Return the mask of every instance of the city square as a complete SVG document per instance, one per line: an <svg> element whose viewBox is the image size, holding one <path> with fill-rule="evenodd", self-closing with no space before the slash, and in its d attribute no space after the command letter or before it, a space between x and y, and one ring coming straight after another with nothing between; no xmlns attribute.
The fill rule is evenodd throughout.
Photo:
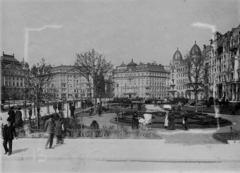
<svg viewBox="0 0 240 173"><path fill-rule="evenodd" d="M184 0L138 1L103 0L83 1L9 1L3 0L1 4L3 8L1 71L1 128L1 172L8 172L239 172L240 168L240 85L240 0L223 1L225 0L191 1Z"/></svg>

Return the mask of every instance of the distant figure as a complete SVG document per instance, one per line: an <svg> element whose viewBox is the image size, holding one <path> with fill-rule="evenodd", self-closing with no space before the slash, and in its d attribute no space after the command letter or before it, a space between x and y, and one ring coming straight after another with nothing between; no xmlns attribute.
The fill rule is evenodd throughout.
<svg viewBox="0 0 240 173"><path fill-rule="evenodd" d="M174 112L174 108L171 108L173 109L169 111L168 118L168 128L166 129L171 130L175 130L175 118L173 110Z"/></svg>
<svg viewBox="0 0 240 173"><path fill-rule="evenodd" d="M54 125L55 127L53 116L52 114L49 119L45 122L45 132L46 130L48 134L48 138L45 146L45 149L47 149L49 143L50 143L49 148L52 149L53 140L54 136Z"/></svg>
<svg viewBox="0 0 240 173"><path fill-rule="evenodd" d="M10 117L8 118L7 119L7 124L3 126L2 132L3 142L3 146L5 150L5 154L6 154L8 153L9 157L12 153L12 141L14 138L14 136L17 140L18 138L16 134L15 127L12 122L13 122ZM7 147L7 143L9 144L9 148Z"/></svg>
<svg viewBox="0 0 240 173"><path fill-rule="evenodd" d="M54 102L53 107L54 110L55 112L56 115L56 111L58 106L56 102Z"/></svg>
<svg viewBox="0 0 240 173"><path fill-rule="evenodd" d="M84 103L82 99L81 104L81 108L84 109Z"/></svg>
<svg viewBox="0 0 240 173"><path fill-rule="evenodd" d="M55 134L57 138L56 143L57 144L63 144L63 140L62 135L63 135L64 127L63 118L61 116L57 115L57 118L55 122Z"/></svg>
<svg viewBox="0 0 240 173"><path fill-rule="evenodd" d="M31 120L32 114L32 106L30 105L28 109L29 119L30 120Z"/></svg>
<svg viewBox="0 0 240 173"><path fill-rule="evenodd" d="M15 114L14 107L11 107L11 108L8 113L10 120L11 118L12 123L15 123Z"/></svg>
<svg viewBox="0 0 240 173"><path fill-rule="evenodd" d="M132 101L130 107L131 105L131 109L133 109L133 104Z"/></svg>
<svg viewBox="0 0 240 173"><path fill-rule="evenodd" d="M15 119L15 125L18 126L22 126L22 121L23 123L22 116L21 108L20 106L16 112Z"/></svg>
<svg viewBox="0 0 240 173"><path fill-rule="evenodd" d="M168 127L168 117L169 111L167 110L165 115L164 128L167 129Z"/></svg>
<svg viewBox="0 0 240 173"><path fill-rule="evenodd" d="M139 127L139 121L136 111L133 115L132 120L132 130L137 130Z"/></svg>
<svg viewBox="0 0 240 173"><path fill-rule="evenodd" d="M97 107L99 118L101 116L102 112L102 107L101 103L98 103Z"/></svg>
<svg viewBox="0 0 240 173"><path fill-rule="evenodd" d="M62 103L60 102L58 102L58 111L61 112L62 110Z"/></svg>
<svg viewBox="0 0 240 173"><path fill-rule="evenodd" d="M182 123L184 127L185 130L188 130L188 118L186 112L182 110L180 114L183 118Z"/></svg>
<svg viewBox="0 0 240 173"><path fill-rule="evenodd" d="M141 110L141 103L139 103L138 106L138 110Z"/></svg>
<svg viewBox="0 0 240 173"><path fill-rule="evenodd" d="M70 113L71 117L73 117L74 118L75 106L74 102L73 104L72 102L70 105Z"/></svg>
<svg viewBox="0 0 240 173"><path fill-rule="evenodd" d="M89 118L91 118L94 112L94 108L92 106L89 111L90 111L89 114Z"/></svg>

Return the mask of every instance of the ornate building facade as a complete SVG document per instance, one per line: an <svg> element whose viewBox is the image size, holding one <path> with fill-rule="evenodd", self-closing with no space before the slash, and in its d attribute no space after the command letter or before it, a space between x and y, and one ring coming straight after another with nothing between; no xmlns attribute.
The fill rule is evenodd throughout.
<svg viewBox="0 0 240 173"><path fill-rule="evenodd" d="M218 32L214 32L214 39L210 39L210 45L204 46L202 53L206 54L205 65L208 70L208 77L204 84L203 91L199 93L198 98L199 100L203 99L208 99L211 97L215 98L228 100L232 102L240 101L240 24L238 27L231 30L222 35ZM171 62L170 63L171 70L170 77L170 88L169 92L171 97L183 97L193 99L194 97L193 93L188 85L187 68L181 53L178 49L174 54ZM196 43L195 43L189 53L196 53L201 52L201 50Z"/></svg>
<svg viewBox="0 0 240 173"><path fill-rule="evenodd" d="M212 47L210 56L209 63L211 67L210 72L211 76L209 80L213 86L213 96L220 99L227 99L233 102L240 101L240 24L238 27L234 28L230 31L226 32L225 34L221 34L218 32L214 33L214 40L211 40L211 47Z"/></svg>
<svg viewBox="0 0 240 173"><path fill-rule="evenodd" d="M87 82L87 81L84 77L79 75L79 74L75 69L74 71L74 66L60 65L62 66L57 66L52 68L53 78L51 84L53 85L51 86L56 88L58 92L57 96L61 99L77 99L82 98L82 99L91 97L92 95L92 90L88 87Z"/></svg>
<svg viewBox="0 0 240 173"><path fill-rule="evenodd" d="M189 84L188 86L189 82L187 71L188 71L185 60L182 56L181 52L177 49L173 56L172 61L170 61L170 68L171 66L170 73L170 82L169 80L170 89L168 90L170 99L171 98L178 98L182 97L183 98L194 99L195 97L192 87ZM201 55L201 50L197 44L195 42L190 51L191 56L197 56ZM197 99L202 99L204 96L203 92L199 92L197 97L199 98Z"/></svg>
<svg viewBox="0 0 240 173"><path fill-rule="evenodd" d="M140 97L144 98L149 97L160 98L162 99L168 96L167 89L166 85L167 79L169 76L169 72L165 70L164 66L160 64L158 65L157 66L156 62L150 63L145 64L140 62L139 64L134 63L133 60L128 64L127 65L123 63L114 70L114 83L115 81L114 96L117 97L130 97L128 98Z"/></svg>
<svg viewBox="0 0 240 173"><path fill-rule="evenodd" d="M24 99L24 92L26 84L27 76L29 71L29 67L28 63L23 60L24 61L19 62L14 56L14 54L12 55L4 54L4 51L3 54L1 57L1 98L6 99Z"/></svg>

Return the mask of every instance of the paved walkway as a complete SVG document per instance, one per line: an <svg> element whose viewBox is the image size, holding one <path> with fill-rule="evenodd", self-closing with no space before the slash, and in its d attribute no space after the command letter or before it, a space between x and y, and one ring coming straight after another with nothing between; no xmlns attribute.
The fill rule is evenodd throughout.
<svg viewBox="0 0 240 173"><path fill-rule="evenodd" d="M18 139L13 141L13 153L11 156L3 155L3 150L1 150L2 159L27 160L53 160L76 159L108 160L123 161L136 161L155 162L159 161L180 162L240 162L240 145L216 145L212 144L204 145L195 145L189 146L177 144L165 144L163 140L140 140L104 139L66 139L64 145L54 145L54 149L44 149L46 139L33 139Z"/></svg>

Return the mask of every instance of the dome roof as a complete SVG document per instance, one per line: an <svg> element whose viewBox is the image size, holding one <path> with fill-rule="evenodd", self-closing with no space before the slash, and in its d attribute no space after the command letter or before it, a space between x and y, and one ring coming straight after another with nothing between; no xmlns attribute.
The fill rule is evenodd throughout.
<svg viewBox="0 0 240 173"><path fill-rule="evenodd" d="M133 62L133 58L132 61L126 66L136 66L137 64Z"/></svg>
<svg viewBox="0 0 240 173"><path fill-rule="evenodd" d="M121 67L125 67L126 65L126 63L125 65L123 61L121 65L119 66Z"/></svg>
<svg viewBox="0 0 240 173"><path fill-rule="evenodd" d="M21 61L22 68L23 67L29 68L29 64L28 63L24 61L24 58L23 61Z"/></svg>
<svg viewBox="0 0 240 173"><path fill-rule="evenodd" d="M196 40L195 43L193 46L190 51L190 55L193 55L191 56L196 55L198 56L201 55L201 50L197 44L196 45Z"/></svg>
<svg viewBox="0 0 240 173"><path fill-rule="evenodd" d="M173 61L181 61L183 59L182 56L182 55L178 49L177 47L177 51L174 53L173 57Z"/></svg>

